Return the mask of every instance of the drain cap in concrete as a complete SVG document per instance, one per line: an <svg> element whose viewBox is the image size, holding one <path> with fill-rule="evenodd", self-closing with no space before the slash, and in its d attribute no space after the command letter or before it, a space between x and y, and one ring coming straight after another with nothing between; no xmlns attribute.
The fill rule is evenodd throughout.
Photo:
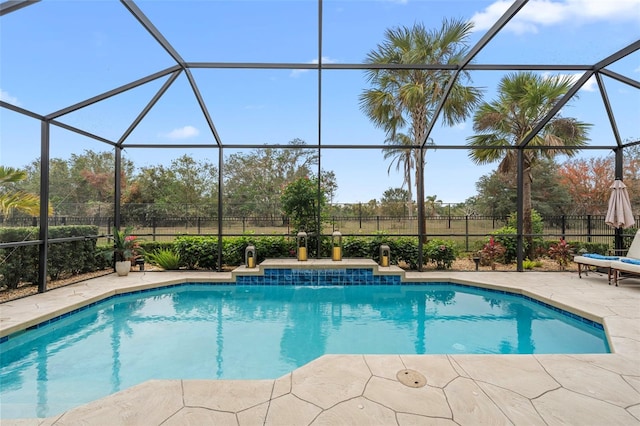
<svg viewBox="0 0 640 426"><path fill-rule="evenodd" d="M427 382L426 377L417 371L409 369L405 369L398 372L396 376L399 381L403 384L409 387L417 388L425 386Z"/></svg>

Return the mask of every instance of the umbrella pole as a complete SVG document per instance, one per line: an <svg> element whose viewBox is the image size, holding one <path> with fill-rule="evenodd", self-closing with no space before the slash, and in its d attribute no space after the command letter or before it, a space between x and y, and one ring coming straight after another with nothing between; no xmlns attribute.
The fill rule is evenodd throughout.
<svg viewBox="0 0 640 426"><path fill-rule="evenodd" d="M618 256L624 255L623 250L623 239L622 234L623 230L622 227L618 227L620 228L615 228L615 233L614 244L615 250L614 254Z"/></svg>

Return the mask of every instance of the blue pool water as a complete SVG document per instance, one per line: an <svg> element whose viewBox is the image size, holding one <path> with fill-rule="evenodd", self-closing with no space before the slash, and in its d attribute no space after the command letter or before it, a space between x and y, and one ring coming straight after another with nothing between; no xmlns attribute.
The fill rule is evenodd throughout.
<svg viewBox="0 0 640 426"><path fill-rule="evenodd" d="M253 379L276 378L324 354L458 354L607 353L608 346L601 326L523 297L470 287L443 283L418 285L290 286L188 284L134 294L116 296L66 317L10 338L0 344L0 410L3 418L51 416L150 379Z"/></svg>

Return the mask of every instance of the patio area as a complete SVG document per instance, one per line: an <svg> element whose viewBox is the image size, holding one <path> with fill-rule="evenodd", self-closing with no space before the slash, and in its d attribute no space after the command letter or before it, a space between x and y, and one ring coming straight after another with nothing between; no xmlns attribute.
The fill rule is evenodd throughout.
<svg viewBox="0 0 640 426"><path fill-rule="evenodd" d="M185 380L149 381L47 419L3 419L2 425L63 425L67 424L154 425L212 424L231 425L312 425L331 424L432 425L525 424L625 425L640 424L640 279L625 279L620 287L608 286L606 276L595 272L580 280L575 272L550 273L546 272L509 273L505 272L407 272L404 279L409 282L448 281L473 284L483 287L508 289L531 296L587 318L603 322L613 354L554 355L326 355L278 379L253 381L215 380ZM190 272L134 272L125 277L109 275L1 305L0 337L116 293L190 281L230 282L233 273ZM406 384L405 373L414 381Z"/></svg>

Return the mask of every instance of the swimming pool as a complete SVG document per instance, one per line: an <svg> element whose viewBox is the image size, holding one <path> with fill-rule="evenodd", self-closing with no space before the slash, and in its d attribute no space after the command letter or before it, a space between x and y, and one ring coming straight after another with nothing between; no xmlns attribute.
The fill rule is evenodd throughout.
<svg viewBox="0 0 640 426"><path fill-rule="evenodd" d="M325 353L381 353L394 354L463 353L605 353L608 349L602 326L524 297L460 285L431 283L423 285L296 286L188 284L113 297L68 316L11 338L1 344L2 417L41 417L50 416L149 379L190 378L276 378Z"/></svg>

